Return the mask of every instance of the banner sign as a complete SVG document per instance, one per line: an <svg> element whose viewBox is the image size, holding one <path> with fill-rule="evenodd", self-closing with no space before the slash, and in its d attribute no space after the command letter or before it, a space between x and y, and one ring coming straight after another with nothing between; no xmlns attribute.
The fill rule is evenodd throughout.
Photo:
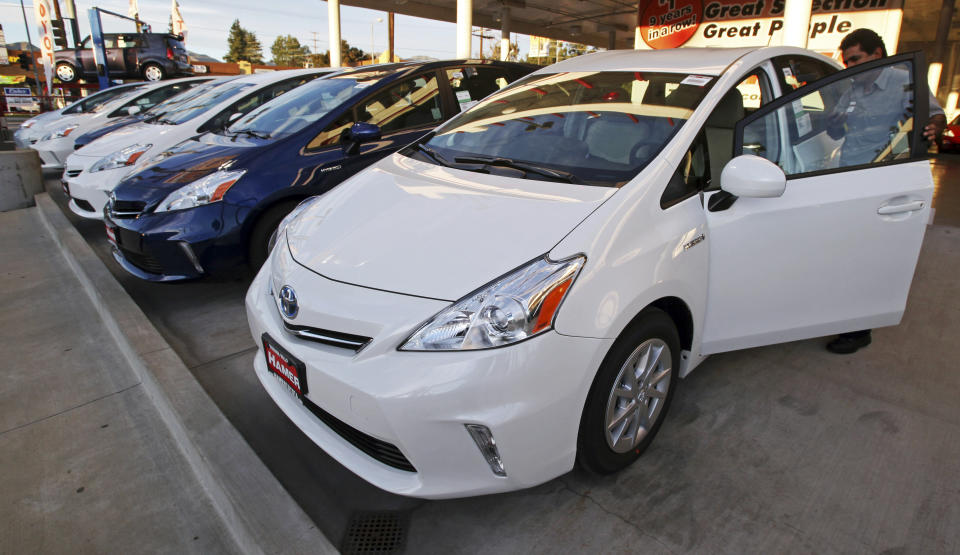
<svg viewBox="0 0 960 555"><path fill-rule="evenodd" d="M47 94L50 95L54 63L54 47L51 22L51 12L49 0L33 0L34 4L37 29L39 33L38 39L41 49L41 58L44 68L44 72L47 88Z"/></svg>
<svg viewBox="0 0 960 555"><path fill-rule="evenodd" d="M530 36L530 47L528 57L544 57L550 55L550 44L552 39L536 36Z"/></svg>
<svg viewBox="0 0 960 555"><path fill-rule="evenodd" d="M644 46L653 49L675 48L680 46L703 47L755 47L782 44L783 36L785 0L649 0L639 11L638 22ZM822 52L835 52L844 36L854 29L865 27L875 31L883 38L889 53L893 53L898 41L902 16L903 0L813 0L807 47Z"/></svg>
<svg viewBox="0 0 960 555"><path fill-rule="evenodd" d="M2 25L0 25L0 65L9 65L9 57L6 46L6 42L3 30Z"/></svg>

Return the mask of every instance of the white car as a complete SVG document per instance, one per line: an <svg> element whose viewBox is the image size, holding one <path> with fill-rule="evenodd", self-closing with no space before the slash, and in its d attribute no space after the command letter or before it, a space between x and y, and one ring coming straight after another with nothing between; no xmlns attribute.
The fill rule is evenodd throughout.
<svg viewBox="0 0 960 555"><path fill-rule="evenodd" d="M123 178L137 171L172 147L192 137L221 129L234 120L282 93L333 70L327 68L290 70L247 75L215 86L153 119L119 129L73 152L67 159L64 177L71 199L69 206L74 213L87 218L100 219L109 194Z"/></svg>
<svg viewBox="0 0 960 555"><path fill-rule="evenodd" d="M660 51L615 51L586 55L545 68L478 103L423 139L351 178L323 196L308 199L280 224L274 249L245 296L249 325L259 348L254 370L267 392L294 423L329 454L365 480L393 493L429 498L484 494L534 486L570 471L576 462L596 473L612 473L633 462L652 440L665 416L678 382L709 354L899 323L929 216L933 185L918 122L926 122L925 66L906 54L840 71L834 62L801 48L775 47L755 49L679 49ZM850 105L851 85L878 80L872 106ZM869 126L855 124L864 108L874 115ZM871 159L858 158L866 141L873 140ZM744 95L763 97L749 110Z"/></svg>
<svg viewBox="0 0 960 555"><path fill-rule="evenodd" d="M163 101L182 93L199 84L210 80L210 77L190 77L146 84L108 102L101 104L87 112L70 116L63 116L53 125L48 126L48 132L30 146L39 153L44 169L63 169L65 160L74 152L74 142L76 138L116 119L135 114L147 110Z"/></svg>
<svg viewBox="0 0 960 555"><path fill-rule="evenodd" d="M116 85L104 90L99 91L59 109L37 115L21 123L18 129L14 134L14 140L17 147L25 149L29 148L41 138L45 136L51 131L53 126L57 126L63 117L93 112L100 105L111 101L122 95L126 95L143 86L142 82L120 85Z"/></svg>

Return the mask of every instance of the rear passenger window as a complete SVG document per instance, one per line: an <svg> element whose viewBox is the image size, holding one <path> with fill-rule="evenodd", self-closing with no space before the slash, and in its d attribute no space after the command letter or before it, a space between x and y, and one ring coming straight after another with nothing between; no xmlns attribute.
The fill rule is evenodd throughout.
<svg viewBox="0 0 960 555"><path fill-rule="evenodd" d="M448 81L452 89L460 111L463 111L471 107L483 98L507 86L510 81L507 71L503 68L489 67L462 66L455 68L450 68L445 71Z"/></svg>

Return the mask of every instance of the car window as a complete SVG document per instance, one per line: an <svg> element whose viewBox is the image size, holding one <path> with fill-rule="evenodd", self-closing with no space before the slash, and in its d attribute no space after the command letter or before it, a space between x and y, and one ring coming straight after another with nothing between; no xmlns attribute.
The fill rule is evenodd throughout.
<svg viewBox="0 0 960 555"><path fill-rule="evenodd" d="M914 120L914 99L913 64L910 60L853 73L852 77L834 80L743 125L743 150L748 153L748 141L758 141L752 152L779 165L788 176L823 170L880 163L911 158ZM767 136L763 138L761 130L775 124L778 120L786 122L786 128L775 137ZM776 148L779 141L785 148Z"/></svg>
<svg viewBox="0 0 960 555"><path fill-rule="evenodd" d="M103 37L104 48L116 48L116 35L105 34Z"/></svg>
<svg viewBox="0 0 960 555"><path fill-rule="evenodd" d="M384 133L437 124L442 121L443 117L436 74L432 72L402 81L363 101L358 105L357 114L359 121L378 125Z"/></svg>
<svg viewBox="0 0 960 555"><path fill-rule="evenodd" d="M239 113L245 115L264 104L276 98L290 90L316 78L318 74L309 74L281 81L272 85L263 87L254 93L235 102L204 124L203 131L220 131L226 128L232 115Z"/></svg>
<svg viewBox="0 0 960 555"><path fill-rule="evenodd" d="M179 105L165 113L157 122L163 124L178 124L183 123L205 112L214 106L228 99L240 94L254 85L253 83L231 81L214 87L194 97L188 102Z"/></svg>
<svg viewBox="0 0 960 555"><path fill-rule="evenodd" d="M91 112L102 104L109 102L142 86L143 85L135 85L131 86L127 86L111 87L84 99L79 101L62 113L66 114L71 114L84 112Z"/></svg>
<svg viewBox="0 0 960 555"><path fill-rule="evenodd" d="M807 84L811 83L840 70L825 61L821 61L805 56L792 56L780 56L773 59L782 90L786 92L797 89Z"/></svg>
<svg viewBox="0 0 960 555"><path fill-rule="evenodd" d="M426 144L454 167L490 173L503 173L523 178L547 181L566 181L591 185L619 187L631 179L659 154L665 144L690 116L714 82L714 77L688 74L621 71L537 74L488 97L441 128ZM408 149L405 153L435 163L442 163L418 150ZM480 159L492 160L492 164L478 163ZM474 161L461 164L458 159Z"/></svg>
<svg viewBox="0 0 960 555"><path fill-rule="evenodd" d="M703 128L709 164L703 181L709 191L720 188L720 175L724 167L734 156L736 124L771 100L772 90L766 72L761 69L757 69L744 78L736 87L723 96L706 121ZM775 118L750 128L749 134L745 134L744 143L756 149L763 138L770 143L769 149L776 147L776 141L770 141L778 136Z"/></svg>
<svg viewBox="0 0 960 555"><path fill-rule="evenodd" d="M707 188L709 179L709 168L705 136L702 132L695 140L682 159L667 185L661 197L661 207L665 209L695 194L699 191Z"/></svg>
<svg viewBox="0 0 960 555"><path fill-rule="evenodd" d="M109 117L116 117L128 115L128 108L135 107L139 107L142 112L147 110L159 104L164 101L182 93L201 83L196 81L178 83L156 88L125 103L121 107L110 114Z"/></svg>
<svg viewBox="0 0 960 555"><path fill-rule="evenodd" d="M282 137L291 135L324 117L333 110L339 107L355 94L356 81L348 79L321 79L292 91L273 101L261 106L230 126L227 132L234 133L248 131L267 137Z"/></svg>
<svg viewBox="0 0 960 555"><path fill-rule="evenodd" d="M506 87L511 80L505 68L493 67L479 67L466 65L454 68L445 69L445 73L459 107L459 111L463 111L473 106L480 100L489 95Z"/></svg>
<svg viewBox="0 0 960 555"><path fill-rule="evenodd" d="M116 46L120 48L143 47L143 42L141 35L118 35L116 39Z"/></svg>

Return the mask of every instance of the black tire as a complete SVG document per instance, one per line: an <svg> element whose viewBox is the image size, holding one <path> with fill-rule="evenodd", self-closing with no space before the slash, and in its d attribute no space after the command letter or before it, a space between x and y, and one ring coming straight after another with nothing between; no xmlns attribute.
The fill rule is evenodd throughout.
<svg viewBox="0 0 960 555"><path fill-rule="evenodd" d="M60 81L64 83L72 83L79 80L79 73L73 65L67 62L58 62L55 67L55 74Z"/></svg>
<svg viewBox="0 0 960 555"><path fill-rule="evenodd" d="M152 82L163 80L167 77L166 73L162 66L156 63L146 63L142 68L142 75L144 80Z"/></svg>
<svg viewBox="0 0 960 555"><path fill-rule="evenodd" d="M664 311L651 307L644 310L618 338L602 362L590 390L581 419L577 449L577 461L582 468L597 474L611 474L633 463L653 441L667 413L676 385L680 361L680 342L678 332L671 318ZM653 365L648 376L662 376L652 387L634 383L635 391L645 390L638 398L622 395L630 389L622 387L625 379L629 379L626 366L627 362L642 356L643 349L654 349L660 348L661 362L670 364L669 374L662 374L666 367ZM626 430L645 413L649 417L655 411L642 436L639 428L632 435L625 431L616 439L617 433L607 428L613 416L631 413L631 406L637 415L623 419L623 427L615 429ZM669 350L669 356L663 356L663 345ZM636 377L637 371L631 370ZM616 440L616 449L612 444Z"/></svg>
<svg viewBox="0 0 960 555"><path fill-rule="evenodd" d="M283 219L287 215L300 203L300 199L296 200L283 201L269 208L259 217L250 234L248 246L248 261L251 268L254 272L258 271L265 261L269 253L268 244L273 233Z"/></svg>

